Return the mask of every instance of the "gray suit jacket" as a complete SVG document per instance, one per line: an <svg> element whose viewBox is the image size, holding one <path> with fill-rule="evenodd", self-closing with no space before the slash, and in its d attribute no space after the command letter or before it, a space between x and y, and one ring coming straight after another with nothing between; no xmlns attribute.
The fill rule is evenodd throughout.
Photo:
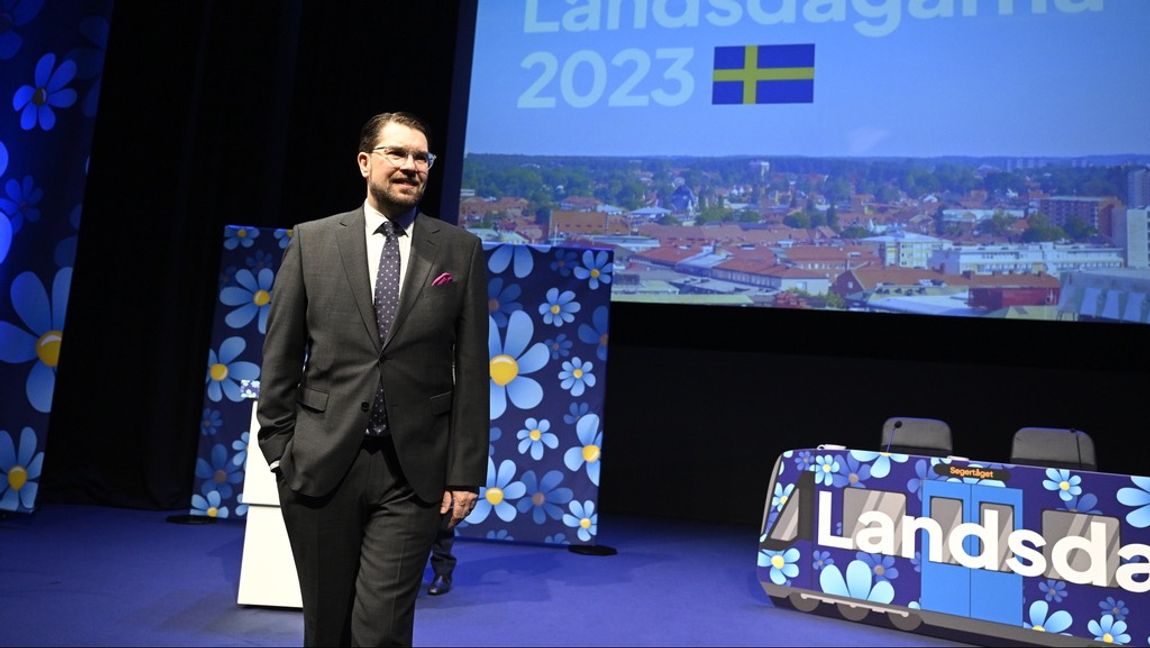
<svg viewBox="0 0 1150 648"><path fill-rule="evenodd" d="M260 447L269 462L277 460L291 490L316 498L330 492L347 472L364 438L374 394L381 379L386 397L389 425L404 474L419 498L438 503L446 486L476 489L485 482L489 420L489 390L487 285L486 264L480 240L463 230L420 213L415 219L411 254L399 307L387 341L381 344L377 334L364 237L364 210L360 209L297 225L274 284L264 346L258 414ZM444 272L452 279L443 285L431 285Z"/></svg>

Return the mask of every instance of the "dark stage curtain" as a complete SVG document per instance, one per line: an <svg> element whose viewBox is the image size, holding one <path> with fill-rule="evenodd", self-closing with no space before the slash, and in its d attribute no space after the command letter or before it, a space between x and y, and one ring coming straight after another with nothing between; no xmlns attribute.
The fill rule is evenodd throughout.
<svg viewBox="0 0 1150 648"><path fill-rule="evenodd" d="M445 142L459 7L455 1L420 2L328 3L294 1L269 3L203 2L120 2L114 9L68 318L68 339L62 350L41 488L43 501L186 510L191 492L223 226L227 224L284 227L354 207L364 196L354 159L360 126L372 113L404 109L426 117L436 136L432 146ZM440 186L434 178L424 204L438 205Z"/></svg>

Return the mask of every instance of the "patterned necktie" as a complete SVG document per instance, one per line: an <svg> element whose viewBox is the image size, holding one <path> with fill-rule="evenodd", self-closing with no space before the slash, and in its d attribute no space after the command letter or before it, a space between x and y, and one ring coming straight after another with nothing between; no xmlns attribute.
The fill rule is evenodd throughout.
<svg viewBox="0 0 1150 648"><path fill-rule="evenodd" d="M398 237L404 231L390 220L385 220L377 232L382 230L386 240L381 254L376 281L374 304L379 338L381 346L385 343L395 316L399 300L400 254ZM388 432L386 405L382 383L377 388L372 408L368 431L369 435L382 435Z"/></svg>

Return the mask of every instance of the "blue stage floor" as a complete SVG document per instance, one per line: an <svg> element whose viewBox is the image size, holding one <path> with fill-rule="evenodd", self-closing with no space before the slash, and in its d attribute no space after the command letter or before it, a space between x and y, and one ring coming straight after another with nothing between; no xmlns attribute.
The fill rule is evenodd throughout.
<svg viewBox="0 0 1150 648"><path fill-rule="evenodd" d="M916 646L960 645L941 639L774 607L755 579L755 529L653 519L600 516L600 543L618 548L619 555L607 557L577 555L559 548L462 541L455 543L459 560L453 591L443 597L420 596L416 618L415 645L460 646L832 646L855 645ZM190 526L167 523L167 513L94 507L49 505L33 515L0 519L0 645L73 645L290 646L302 643L302 618L298 611L235 605L243 537L243 522Z"/></svg>

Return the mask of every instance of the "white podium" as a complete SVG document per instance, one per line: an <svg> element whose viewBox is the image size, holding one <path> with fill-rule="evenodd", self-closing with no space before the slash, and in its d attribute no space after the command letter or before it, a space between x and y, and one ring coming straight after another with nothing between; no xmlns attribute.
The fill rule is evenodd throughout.
<svg viewBox="0 0 1150 648"><path fill-rule="evenodd" d="M258 446L257 437L259 426L256 416L256 404L253 400L243 493L248 509L237 600L237 604L303 608L297 574L281 512L275 478Z"/></svg>

